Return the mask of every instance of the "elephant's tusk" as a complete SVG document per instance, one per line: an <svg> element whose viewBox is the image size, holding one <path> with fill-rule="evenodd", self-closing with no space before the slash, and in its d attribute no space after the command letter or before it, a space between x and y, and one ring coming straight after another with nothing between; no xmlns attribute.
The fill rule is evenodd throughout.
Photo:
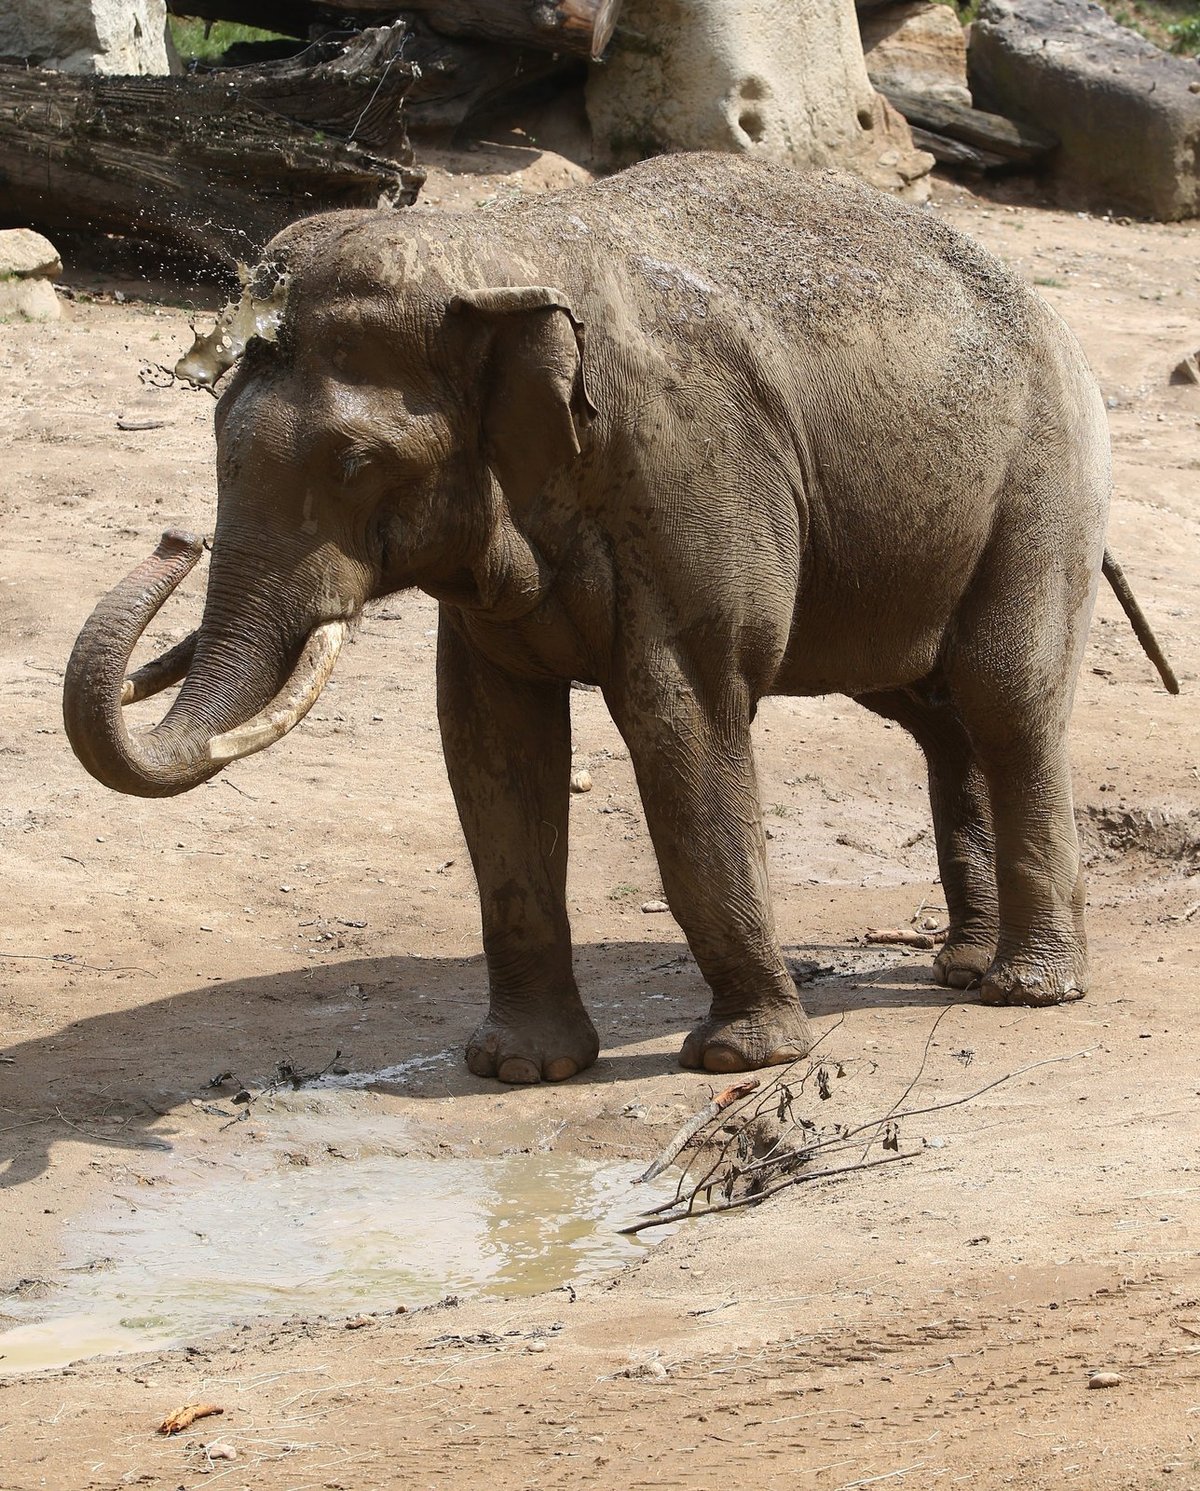
<svg viewBox="0 0 1200 1491"><path fill-rule="evenodd" d="M322 624L312 632L288 681L265 709L241 726L211 738L207 746L208 759L215 765L223 765L267 748L293 728L312 707L329 677L349 631L347 622L340 620Z"/></svg>
<svg viewBox="0 0 1200 1491"><path fill-rule="evenodd" d="M185 677L192 663L199 635L198 629L157 658L139 668L124 679L119 700L123 707L157 694Z"/></svg>

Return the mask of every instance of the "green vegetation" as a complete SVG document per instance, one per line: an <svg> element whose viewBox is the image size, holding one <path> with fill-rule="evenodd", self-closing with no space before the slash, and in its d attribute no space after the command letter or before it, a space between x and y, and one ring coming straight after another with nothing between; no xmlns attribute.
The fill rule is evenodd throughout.
<svg viewBox="0 0 1200 1491"><path fill-rule="evenodd" d="M976 19L979 7L979 0L937 0L937 2L945 5L954 10L961 24L965 26Z"/></svg>
<svg viewBox="0 0 1200 1491"><path fill-rule="evenodd" d="M233 44L243 42L256 42L282 39L281 34L257 29L237 23L213 22L207 29L204 20L172 17L168 18L173 39L180 57L184 62L197 61L204 63L213 63Z"/></svg>
<svg viewBox="0 0 1200 1491"><path fill-rule="evenodd" d="M1166 26L1168 34L1172 39L1172 50L1189 55L1200 56L1200 14Z"/></svg>
<svg viewBox="0 0 1200 1491"><path fill-rule="evenodd" d="M1137 32L1163 49L1183 55L1200 55L1200 8L1195 0L1100 0L1104 7L1117 23Z"/></svg>
<svg viewBox="0 0 1200 1491"><path fill-rule="evenodd" d="M1200 56L1200 0L1099 0L1117 23L1137 32L1165 50L1184 55ZM980 0L938 0L954 10L963 26L976 19Z"/></svg>

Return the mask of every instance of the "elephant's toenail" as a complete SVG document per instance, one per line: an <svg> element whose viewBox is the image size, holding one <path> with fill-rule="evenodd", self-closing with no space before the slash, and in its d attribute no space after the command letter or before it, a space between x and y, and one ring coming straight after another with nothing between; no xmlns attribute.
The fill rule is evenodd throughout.
<svg viewBox="0 0 1200 1491"><path fill-rule="evenodd" d="M499 1080L512 1084L533 1084L541 1081L541 1072L536 1064L524 1058L508 1058L500 1064L496 1074Z"/></svg>
<svg viewBox="0 0 1200 1491"><path fill-rule="evenodd" d="M706 1047L703 1054L703 1063L705 1070L714 1073L740 1072L749 1069L749 1064L745 1056L728 1045L715 1043Z"/></svg>
<svg viewBox="0 0 1200 1491"><path fill-rule="evenodd" d="M545 1080L555 1082L566 1080L575 1075L579 1069L577 1063L569 1057L561 1057L549 1061L545 1066L542 1074Z"/></svg>

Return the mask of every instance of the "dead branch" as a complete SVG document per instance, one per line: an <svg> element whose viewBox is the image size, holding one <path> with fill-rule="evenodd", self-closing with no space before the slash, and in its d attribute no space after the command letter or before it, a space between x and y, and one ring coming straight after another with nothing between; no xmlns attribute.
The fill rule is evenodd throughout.
<svg viewBox="0 0 1200 1491"><path fill-rule="evenodd" d="M643 1179L659 1174L688 1144L700 1139L670 1199L644 1211L640 1220L621 1230L628 1234L702 1215L756 1205L787 1187L818 1179L838 1177L919 1155L921 1149L900 1150L898 1124L903 1120L961 1106L1031 1070L1089 1055L1092 1049L1033 1061L1002 1075L968 1095L908 1110L902 1106L924 1072L934 1035L953 1004L940 1012L927 1036L919 1068L898 1099L881 1116L855 1126L834 1125L832 1131L817 1132L812 1122L792 1116L792 1105L810 1078L816 1075L824 1097L828 1094L828 1066L811 1063L797 1082L785 1067L776 1079L760 1090L756 1083L739 1098L736 1088L722 1094L686 1124ZM746 1163L751 1125L774 1108L779 1119L792 1119L792 1132L806 1136L796 1147L786 1146L783 1136L775 1138L767 1154ZM812 1163L860 1146L862 1135L870 1136L859 1160L854 1164L812 1169ZM726 1132L700 1179L688 1179L699 1153L711 1154L718 1118ZM884 1148L893 1152L873 1161L866 1157L882 1131ZM724 1197L714 1202L712 1193L719 1188ZM730 1110L742 1120L731 1125ZM839 1077L845 1070L837 1063Z"/></svg>
<svg viewBox="0 0 1200 1491"><path fill-rule="evenodd" d="M203 1402L182 1406L163 1420L156 1431L163 1435L174 1435L183 1431L200 1418L221 1415L225 1412L223 1407L210 1403Z"/></svg>
<svg viewBox="0 0 1200 1491"><path fill-rule="evenodd" d="M869 929L864 934L864 941L871 944L898 945L927 950L932 950L946 940L948 928L928 932L905 928L885 929Z"/></svg>
<svg viewBox="0 0 1200 1491"><path fill-rule="evenodd" d="M174 14L233 21L306 39L312 27L344 29L390 21L400 13L420 12L439 31L495 44L528 47L597 59L604 51L616 25L623 0L399 0L263 0L168 0L168 9Z"/></svg>
<svg viewBox="0 0 1200 1491"><path fill-rule="evenodd" d="M873 1161L860 1162L847 1166L795 1174L775 1185L749 1195L710 1206L701 1214L721 1213L759 1204L780 1191L805 1182L836 1177L916 1157L922 1150L901 1151ZM620 1229L621 1234L631 1235L653 1227L668 1225L695 1213L688 1211L680 1214L653 1216Z"/></svg>
<svg viewBox="0 0 1200 1491"><path fill-rule="evenodd" d="M654 1179L665 1170L682 1151L696 1134L733 1103L760 1087L760 1079L751 1079L730 1087L718 1095L679 1130L660 1154L642 1175L634 1180L634 1184L646 1183Z"/></svg>

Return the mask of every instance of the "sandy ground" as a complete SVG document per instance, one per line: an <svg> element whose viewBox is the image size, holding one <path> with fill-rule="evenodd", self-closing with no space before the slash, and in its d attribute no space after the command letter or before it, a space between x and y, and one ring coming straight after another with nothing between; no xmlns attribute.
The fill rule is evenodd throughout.
<svg viewBox="0 0 1200 1491"><path fill-rule="evenodd" d="M1117 460L1111 541L1177 667L1185 695L1164 694L1109 594L1101 595L1074 723L1077 806L1089 859L1094 988L1084 1002L1049 1011L989 1010L931 985L927 953L869 952L861 933L940 905L921 763L908 738L841 700L768 702L756 728L779 922L792 956L827 968L804 991L831 1055L847 1067L822 1118L851 1123L884 1113L919 1073L909 1104L944 1103L1042 1057L1071 1057L903 1128L919 1157L686 1226L625 1270L567 1291L396 1313L389 1298L360 1330L310 1319L237 1328L182 1349L0 1379L0 1488L126 1487L657 1486L1080 1488L1113 1491L1200 1485L1200 1294L1195 1013L1200 939L1200 643L1200 388L1169 386L1171 367L1200 344L1196 227L1125 224L981 201L944 187L935 207L1035 282L1081 337L1108 397ZM79 295L58 326L0 325L0 642L5 708L0 723L0 1304L40 1291L52 1307L61 1251L98 1203L174 1182L175 1166L227 1164L235 1139L204 1106L215 1073L260 1085L285 1058L301 1069L410 1067L360 1109L408 1121L415 1153L496 1154L531 1144L607 1159L649 1156L711 1090L673 1058L705 994L672 920L640 909L660 888L627 757L596 693L574 695L576 752L595 788L574 800L570 899L581 980L604 1042L598 1067L563 1087L502 1091L452 1061L485 1007L476 899L441 760L433 707L433 604L418 596L376 605L312 716L286 742L181 799L152 804L110 795L84 775L63 739L58 700L69 645L93 602L173 524L208 530L213 512L211 400L139 379L189 342L186 306ZM560 184L575 168L521 151L431 179L428 196L446 202ZM151 645L174 641L195 624L202 572L152 627ZM153 1433L165 1412L200 1399L226 1410L172 1440ZM1093 1370L1115 1372L1117 1386L1088 1390ZM209 1459L215 1439L235 1447L237 1460Z"/></svg>

